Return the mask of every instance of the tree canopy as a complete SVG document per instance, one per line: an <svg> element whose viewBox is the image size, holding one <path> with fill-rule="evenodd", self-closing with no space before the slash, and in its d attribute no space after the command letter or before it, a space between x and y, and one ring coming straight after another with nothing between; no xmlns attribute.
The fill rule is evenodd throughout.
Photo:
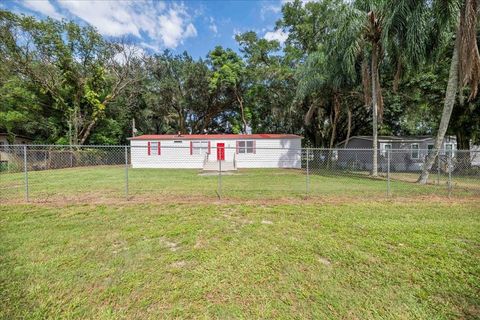
<svg viewBox="0 0 480 320"><path fill-rule="evenodd" d="M459 146L467 149L471 142L480 142L480 102L477 94L480 75L477 40L480 34L477 23L478 9L476 0L395 1L391 0L324 0L306 3L298 0L284 4L276 27L289 35L284 44L264 39L252 31L237 35L238 51L216 45L203 59L194 59L187 53L164 52L157 54L146 54L136 46L127 42L106 40L92 27L82 27L70 21L41 20L0 10L0 132L29 136L42 143L75 144L123 144L132 133L133 119L139 133L293 133L303 135L305 146L331 147L352 136L377 134L406 135L437 134L441 125L452 60L457 52L460 57L452 108L444 133L456 135Z"/></svg>

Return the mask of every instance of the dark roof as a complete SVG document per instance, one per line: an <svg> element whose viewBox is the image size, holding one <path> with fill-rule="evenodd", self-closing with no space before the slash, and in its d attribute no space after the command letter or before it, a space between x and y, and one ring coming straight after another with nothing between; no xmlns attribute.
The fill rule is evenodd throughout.
<svg viewBox="0 0 480 320"><path fill-rule="evenodd" d="M30 140L34 140L31 138L26 136L20 135L15 134L14 136L17 138L25 139ZM0 136L8 136L8 134L6 133L0 133Z"/></svg>
<svg viewBox="0 0 480 320"><path fill-rule="evenodd" d="M184 134L180 135L170 134L171 135L166 134L164 135L143 135L135 137L127 138L130 140L217 140L240 139L302 139L303 137L298 135L290 134Z"/></svg>
<svg viewBox="0 0 480 320"><path fill-rule="evenodd" d="M378 136L379 143L380 142L386 142L384 141L391 142L420 142L436 138L434 136L426 135L419 135L417 136ZM371 141L373 140L373 136L352 136L354 137L350 137L349 141L356 139ZM450 139L455 139L455 137L445 136L445 138ZM341 142L336 145L344 144L346 140L345 140Z"/></svg>

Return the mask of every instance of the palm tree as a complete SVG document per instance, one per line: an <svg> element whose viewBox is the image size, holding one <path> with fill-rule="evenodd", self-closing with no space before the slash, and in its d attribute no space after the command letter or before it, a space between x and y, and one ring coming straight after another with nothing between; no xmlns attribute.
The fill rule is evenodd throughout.
<svg viewBox="0 0 480 320"><path fill-rule="evenodd" d="M418 182L424 184L428 182L429 173L440 150L445 136L455 103L458 91L462 92L464 86L470 86L470 100L476 97L480 80L480 57L477 44L476 33L478 10L478 5L477 0L462 0L461 2L452 0L448 1L437 1L437 5L440 7L439 14L444 18L446 12L450 13L448 18L454 17L457 18L456 34L454 48L450 66L449 75L442 115L438 130L433 152L427 156L426 163L420 176ZM451 10L447 11L448 8L454 8L460 3L460 8L459 13L455 10ZM460 94L460 102L463 100L462 94Z"/></svg>
<svg viewBox="0 0 480 320"><path fill-rule="evenodd" d="M337 126L342 112L341 95L345 92L353 85L350 79L337 68L335 68L339 65L330 60L331 56L325 55L323 49L319 47L319 50L308 55L305 63L298 68L296 75L298 82L296 94L296 100L302 101L310 96L314 100L310 105L309 109L305 116L305 124L309 126L315 114L320 118L321 114L328 119L330 136L330 140L328 145L330 149L334 147L335 140L337 135ZM349 120L347 130L349 135L351 128L351 120ZM348 110L346 114L351 114Z"/></svg>
<svg viewBox="0 0 480 320"><path fill-rule="evenodd" d="M470 88L470 100L476 96L480 77L480 58L476 41L476 26L478 10L478 0L437 0L433 1L389 0L357 0L347 7L343 18L344 26L339 29L337 52L344 47L345 62L353 72L356 63L362 56L362 80L367 104L371 100L373 112L373 158L372 175L377 175L377 124L381 122L383 106L378 69L386 51L391 63L395 65L394 87L397 87L403 68L421 63L427 55L427 47L431 50L442 45L443 38L448 34L445 29L453 18L457 21L457 34L446 94L444 109L433 153L429 155L428 159L419 181L425 183L434 160L437 156L446 132L455 100L457 90L468 84Z"/></svg>
<svg viewBox="0 0 480 320"><path fill-rule="evenodd" d="M361 75L366 105L372 104L373 149L372 160L372 176L378 176L378 123L382 123L383 111L383 100L380 79L379 69L383 56L383 31L384 7L387 1L364 0L360 0L343 6L343 10L339 11L338 17L342 21L339 26L337 35L334 41L333 50L331 54L343 53L343 67L348 74L353 78L357 78L357 72L356 67L361 60Z"/></svg>

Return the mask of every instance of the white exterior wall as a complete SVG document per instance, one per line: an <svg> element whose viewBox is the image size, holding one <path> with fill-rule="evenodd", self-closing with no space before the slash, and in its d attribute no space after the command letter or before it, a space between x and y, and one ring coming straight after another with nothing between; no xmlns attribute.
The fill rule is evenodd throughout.
<svg viewBox="0 0 480 320"><path fill-rule="evenodd" d="M132 168L169 168L202 169L206 156L204 153L200 154L190 154L190 141L210 141L211 149L208 157L208 161L216 161L217 157L217 143L225 143L225 161L232 162L235 160L237 168L301 168L301 138L294 139L242 139L236 140L232 139L202 140L175 140L183 142L177 143L172 140L131 140L131 160ZM251 141L255 141L255 153L251 154L236 153L236 147L237 141ZM161 146L161 155L158 155L152 148L151 155L148 155L148 142L155 143L160 142Z"/></svg>
<svg viewBox="0 0 480 320"><path fill-rule="evenodd" d="M237 168L301 168L301 139L256 139L256 146L254 154L236 154ZM234 147L231 152L235 153L235 145Z"/></svg>
<svg viewBox="0 0 480 320"><path fill-rule="evenodd" d="M470 148L470 157L472 166L475 166L480 167L480 146L475 145L471 145Z"/></svg>
<svg viewBox="0 0 480 320"><path fill-rule="evenodd" d="M130 140L131 148L131 160L132 168L202 168L204 159L204 155L190 155L190 141L184 140L177 140L183 142L174 144L173 140ZM151 155L148 155L148 142L155 143L160 142L161 146L161 155L155 154L155 150L152 150Z"/></svg>

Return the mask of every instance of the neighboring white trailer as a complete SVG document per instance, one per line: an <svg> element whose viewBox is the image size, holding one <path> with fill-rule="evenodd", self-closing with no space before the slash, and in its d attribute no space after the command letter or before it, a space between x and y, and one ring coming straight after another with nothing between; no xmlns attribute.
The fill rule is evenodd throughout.
<svg viewBox="0 0 480 320"><path fill-rule="evenodd" d="M131 147L131 163L133 168L191 168L198 169L215 168L218 161L222 159L222 165L231 169L244 168L301 168L301 136L286 134L205 134L203 135L145 135L129 138Z"/></svg>

